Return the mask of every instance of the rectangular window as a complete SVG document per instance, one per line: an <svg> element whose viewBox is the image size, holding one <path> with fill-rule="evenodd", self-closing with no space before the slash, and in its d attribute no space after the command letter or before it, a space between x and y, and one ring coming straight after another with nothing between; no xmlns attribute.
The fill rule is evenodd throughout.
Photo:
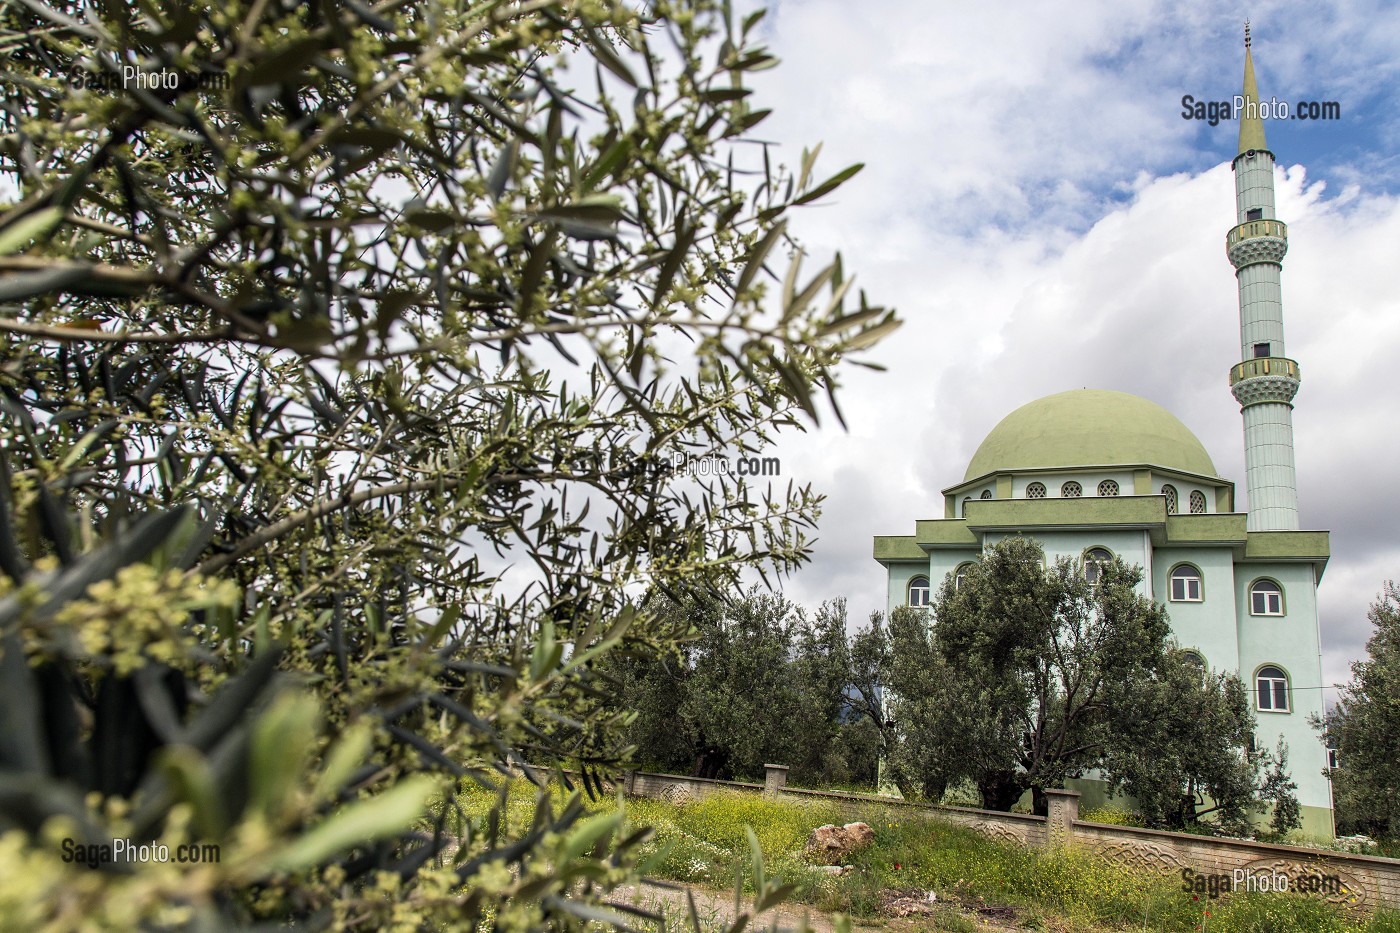
<svg viewBox="0 0 1400 933"><path fill-rule="evenodd" d="M1182 576L1171 579L1171 601L1201 601L1201 582L1199 578Z"/></svg>
<svg viewBox="0 0 1400 933"><path fill-rule="evenodd" d="M1282 615L1281 594L1267 591L1254 591L1252 595L1252 615Z"/></svg>
<svg viewBox="0 0 1400 933"><path fill-rule="evenodd" d="M1252 208L1247 210L1246 215L1246 221L1254 221L1262 219L1262 208Z"/></svg>
<svg viewBox="0 0 1400 933"><path fill-rule="evenodd" d="M1255 358L1266 358L1271 356L1271 343L1256 343L1253 349Z"/></svg>
<svg viewBox="0 0 1400 933"><path fill-rule="evenodd" d="M1285 682L1280 680L1273 681L1274 699L1274 703L1271 708L1275 710L1284 711L1288 710L1288 702Z"/></svg>
<svg viewBox="0 0 1400 933"><path fill-rule="evenodd" d="M1260 679L1257 684L1258 700L1258 707L1262 710L1267 710L1271 709L1271 682Z"/></svg>

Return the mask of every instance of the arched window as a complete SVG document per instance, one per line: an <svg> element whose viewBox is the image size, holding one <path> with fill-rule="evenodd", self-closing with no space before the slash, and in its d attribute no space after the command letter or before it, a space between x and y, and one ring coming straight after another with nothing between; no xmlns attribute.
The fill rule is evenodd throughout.
<svg viewBox="0 0 1400 933"><path fill-rule="evenodd" d="M1092 548L1084 553L1085 578L1092 585L1097 585L1101 577L1103 568L1107 565L1112 563L1113 555L1105 548Z"/></svg>
<svg viewBox="0 0 1400 933"><path fill-rule="evenodd" d="M930 585L928 577L920 575L911 579L908 588L908 605L912 607L926 607L930 605Z"/></svg>
<svg viewBox="0 0 1400 933"><path fill-rule="evenodd" d="M973 566L973 562L964 562L957 567L955 571L954 582L955 590L959 590L964 583L970 570Z"/></svg>
<svg viewBox="0 0 1400 933"><path fill-rule="evenodd" d="M1061 497L1068 498L1077 498L1082 496L1082 487L1078 482L1070 481L1062 485L1060 493Z"/></svg>
<svg viewBox="0 0 1400 933"><path fill-rule="evenodd" d="M1194 490L1190 493L1189 500L1190 513L1195 514L1205 514L1207 511L1207 504L1205 494L1198 490Z"/></svg>
<svg viewBox="0 0 1400 933"><path fill-rule="evenodd" d="M1262 711L1289 712L1288 684L1287 675L1279 668L1271 665L1260 668L1256 675L1256 688L1257 708Z"/></svg>
<svg viewBox="0 0 1400 933"><path fill-rule="evenodd" d="M1170 601L1199 601L1203 600L1202 591L1202 578L1199 570L1190 564L1182 564L1172 570L1170 576L1169 597Z"/></svg>
<svg viewBox="0 0 1400 933"><path fill-rule="evenodd" d="M966 510L967 506L972 500L970 496L964 498L963 503L963 516L966 517Z"/></svg>
<svg viewBox="0 0 1400 933"><path fill-rule="evenodd" d="M1026 498L1031 499L1041 499L1046 497L1047 490L1045 484L1038 482L1031 482L1026 489Z"/></svg>
<svg viewBox="0 0 1400 933"><path fill-rule="evenodd" d="M1178 514L1178 493L1176 488L1170 484L1166 484L1161 487L1161 493L1164 497L1166 502L1166 510L1168 514Z"/></svg>
<svg viewBox="0 0 1400 933"><path fill-rule="evenodd" d="M993 498L993 493L989 490L984 490L979 497L983 500L989 500Z"/></svg>
<svg viewBox="0 0 1400 933"><path fill-rule="evenodd" d="M1181 652L1181 656L1183 660L1195 667L1203 674L1206 670L1206 663L1204 658L1198 651L1188 649Z"/></svg>
<svg viewBox="0 0 1400 933"><path fill-rule="evenodd" d="M1102 480L1098 485L1097 490L1098 495L1102 497L1107 497L1118 496L1120 491L1119 484L1115 481L1111 479Z"/></svg>
<svg viewBox="0 0 1400 933"><path fill-rule="evenodd" d="M1250 592L1250 610L1252 615L1261 616L1280 616L1284 614L1283 599L1283 591L1278 584L1270 580L1258 580L1251 585Z"/></svg>

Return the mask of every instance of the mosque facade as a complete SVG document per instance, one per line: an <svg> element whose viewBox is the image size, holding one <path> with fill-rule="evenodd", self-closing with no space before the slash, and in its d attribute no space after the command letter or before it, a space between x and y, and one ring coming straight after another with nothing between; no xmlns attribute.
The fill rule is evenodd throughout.
<svg viewBox="0 0 1400 933"><path fill-rule="evenodd" d="M1211 671L1236 671L1250 690L1258 742L1271 749L1283 736L1308 836L1331 837L1333 824L1326 749L1309 719L1323 712L1320 635L1317 593L1329 556L1329 533L1299 529L1291 413L1301 380L1299 364L1285 353L1280 277L1289 234L1274 212L1274 156L1266 144L1248 34L1238 152L1234 160L1236 222L1226 235L1226 252L1238 281L1241 344L1240 361L1229 372L1229 387L1243 414L1247 511L1237 511L1235 484L1219 475L1205 447L1179 419L1151 401L1115 390L1070 390L1031 402L1008 414L979 445L961 481L943 490L943 516L915 522L914 535L875 537L874 556L888 571L888 609L903 605L926 606L941 583L977 561L983 549L1013 534L1035 538L1051 561L1062 555L1083 561L1090 575L1098 562L1116 557L1144 569L1142 593L1166 605L1176 643ZM1080 787L1090 806L1104 798L1091 782Z"/></svg>

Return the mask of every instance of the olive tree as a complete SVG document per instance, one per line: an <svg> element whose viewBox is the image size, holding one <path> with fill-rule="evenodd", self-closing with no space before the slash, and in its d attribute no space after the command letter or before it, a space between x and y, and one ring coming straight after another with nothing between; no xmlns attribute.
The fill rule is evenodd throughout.
<svg viewBox="0 0 1400 933"><path fill-rule="evenodd" d="M948 575L929 612L902 608L891 615L888 678L899 739L891 760L900 781L934 799L959 781L974 783L986 808L1007 810L1030 790L1036 812L1045 813L1044 790L1064 786L1065 779L1091 775L1134 797L1142 817L1152 826L1176 829L1207 823L1241 834L1271 803L1275 833L1284 833L1298 824L1299 812L1282 739L1273 753L1255 742L1245 687L1236 673L1208 673L1172 643L1166 608L1138 591L1143 572L1118 560L1092 567L1061 557L1047 565L1042 547L1030 538L1008 537L986 548L981 559L958 582Z"/></svg>
<svg viewBox="0 0 1400 933"><path fill-rule="evenodd" d="M1400 586L1389 580L1367 614L1375 629L1367 643L1367 658L1352 664L1352 681L1343 688L1338 704L1330 710L1325 722L1315 723L1325 729L1338 754L1339 767L1330 772L1340 820L1348 831L1369 833L1392 841L1400 836L1400 646Z"/></svg>
<svg viewBox="0 0 1400 933"><path fill-rule="evenodd" d="M658 651L686 635L641 608L644 594L733 586L746 567L783 574L804 560L820 497L808 488L753 489L736 476L698 481L667 469L674 455L743 454L818 419L818 395L836 388L835 366L897 326L892 314L854 297L838 258L804 274L801 249L785 232L789 210L827 195L859 167L817 177L814 150L785 168L751 134L767 112L750 104L747 75L775 63L725 5L696 0L648 5L552 0L227 0L126 5L28 1L0 6L0 94L0 406L0 832L4 904L36 924L112 927L301 921L318 928L423 927L493 918L501 928L575 928L611 918L597 903L634 869L641 832L625 833L618 815L585 819L582 801L541 805L529 828L455 817L458 790L570 766L588 789L627 755L621 710L600 661L609 651ZM135 866L129 874L89 873L61 860L57 838L222 843L217 866Z"/></svg>

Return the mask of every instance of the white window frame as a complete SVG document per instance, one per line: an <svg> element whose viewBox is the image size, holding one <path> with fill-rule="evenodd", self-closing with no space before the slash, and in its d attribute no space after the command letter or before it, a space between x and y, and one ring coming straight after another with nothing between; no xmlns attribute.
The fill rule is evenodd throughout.
<svg viewBox="0 0 1400 933"><path fill-rule="evenodd" d="M923 575L912 577L908 584L906 604L914 608L927 608L931 603L931 588L929 578ZM917 602L915 598L915 592L923 593L923 602ZM922 586L916 586L917 581L923 581Z"/></svg>
<svg viewBox="0 0 1400 933"><path fill-rule="evenodd" d="M1289 680L1286 672L1279 666L1271 664L1260 668L1254 677L1255 685L1254 696L1256 709L1263 712L1290 713L1291 709ZM1267 692L1269 705L1262 704L1260 686L1268 684ZM1276 670L1283 676L1277 677L1263 675L1266 670ZM1282 705L1276 705L1281 697Z"/></svg>
<svg viewBox="0 0 1400 933"><path fill-rule="evenodd" d="M1285 615L1283 587L1276 581L1269 579L1260 579L1251 583L1249 591L1250 611L1251 616L1277 617ZM1256 596L1264 596L1264 610L1259 612L1256 600ZM1259 589L1262 584L1267 584L1273 586L1275 590Z"/></svg>
<svg viewBox="0 0 1400 933"><path fill-rule="evenodd" d="M1182 563L1172 569L1169 575L1169 601L1176 602L1203 602L1203 576L1200 570L1193 565ZM1178 596L1177 583L1183 583L1183 592ZM1192 584L1196 593L1191 594Z"/></svg>

